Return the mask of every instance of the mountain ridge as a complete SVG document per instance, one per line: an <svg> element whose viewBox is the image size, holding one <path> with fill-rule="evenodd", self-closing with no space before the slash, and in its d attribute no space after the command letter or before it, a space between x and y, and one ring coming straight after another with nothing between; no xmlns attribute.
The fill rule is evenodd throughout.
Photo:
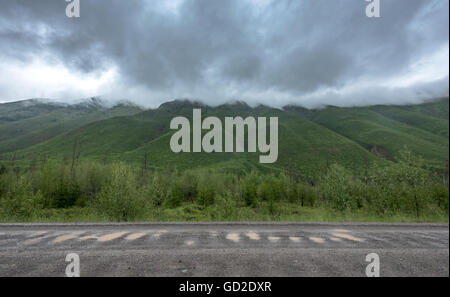
<svg viewBox="0 0 450 297"><path fill-rule="evenodd" d="M443 168L448 160L448 130L448 98L422 104L401 106L391 105L345 108L331 106L320 109L307 109L291 105L278 109L262 105L252 107L242 102L228 103L216 106L209 106L197 101L185 100L175 100L163 103L156 109L135 109L125 104L118 108L132 108L132 111L113 113L109 116L100 117L95 113L96 119L66 130L31 145L22 144L19 149L12 150L7 141L0 136L0 147L1 159L6 160L11 159L13 154L15 158L25 160L37 155L46 155L55 158L66 158L72 153L74 144L79 143L81 157L102 160L120 160L135 163L149 162L150 166L159 167L171 166L180 168L203 167L219 167L245 169L271 168L277 170L293 165L305 175L322 170L331 162L339 163L352 170L359 170L369 162L376 162L382 165L395 161L400 150L406 145L414 154L423 156L430 167L437 169ZM170 120L176 116L185 116L191 120L193 108L202 108L202 119L208 116L216 116L222 120L227 116L240 116L244 118L248 116L279 116L279 160L274 165L262 166L258 163L256 154L244 153L186 153L176 154L170 151L169 142L174 131L169 129ZM10 126L0 122L0 132ZM30 134L23 134L21 140L28 139ZM19 123L27 123L27 119L20 119ZM424 122L417 121L416 118L428 120ZM0 103L0 117L3 111ZM36 135L43 134L40 129ZM80 117L74 116L75 122Z"/></svg>

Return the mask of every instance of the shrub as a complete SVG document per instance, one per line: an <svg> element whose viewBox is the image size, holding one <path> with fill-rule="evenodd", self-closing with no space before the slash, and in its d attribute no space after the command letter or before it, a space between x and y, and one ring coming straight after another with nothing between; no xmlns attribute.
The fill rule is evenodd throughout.
<svg viewBox="0 0 450 297"><path fill-rule="evenodd" d="M117 164L112 167L111 178L109 183L103 187L97 196L94 204L97 210L100 214L105 215L110 219L117 221L132 221L142 213L145 205L137 186L134 176L128 167L122 164Z"/></svg>
<svg viewBox="0 0 450 297"><path fill-rule="evenodd" d="M436 204L437 202L437 206L443 210L448 213L449 209L449 192L448 188L438 183L433 183L430 190L432 199Z"/></svg>
<svg viewBox="0 0 450 297"><path fill-rule="evenodd" d="M6 173L7 171L7 170L4 164L1 164L0 169L0 175L2 175Z"/></svg>
<svg viewBox="0 0 450 297"><path fill-rule="evenodd" d="M340 211L343 211L347 209L351 209L353 206L351 194L352 182L351 178L344 168L337 164L332 164L328 170L327 174L326 174L321 183L322 194L326 204L329 204L333 208Z"/></svg>
<svg viewBox="0 0 450 297"><path fill-rule="evenodd" d="M9 191L4 194L0 201L0 213L2 213L2 216L6 216L13 217L19 219L25 219L31 217L34 212L40 209L40 205L42 202L42 196L40 192L34 193L30 182L26 178L22 176L11 186Z"/></svg>
<svg viewBox="0 0 450 297"><path fill-rule="evenodd" d="M272 202L278 201L285 198L286 196L286 187L284 178L281 176L278 177L271 175L264 177L263 181L260 187L260 192L259 194L261 198L262 199L266 201L274 201Z"/></svg>
<svg viewBox="0 0 450 297"><path fill-rule="evenodd" d="M256 207L258 203L257 204L258 192L257 194L258 188L258 182L259 182L258 178L254 172L251 172L250 174L241 178L241 197L243 200L246 206Z"/></svg>
<svg viewBox="0 0 450 297"><path fill-rule="evenodd" d="M214 203L215 194L215 189L211 186L205 185L203 185L199 187L198 196L198 203L203 206L205 207L210 205Z"/></svg>
<svg viewBox="0 0 450 297"><path fill-rule="evenodd" d="M77 200L81 195L81 190L75 179L71 175L68 169L63 165L58 165L52 162L50 162L45 164L37 176L37 183L36 187L40 189L44 197L43 202L43 207L48 208L66 208L74 206Z"/></svg>
<svg viewBox="0 0 450 297"><path fill-rule="evenodd" d="M170 198L168 202L170 207L176 207L180 206L184 202L194 202L194 200L197 195L197 184L198 184L196 176L190 173L186 173L179 175L176 172L172 178L173 180L171 187Z"/></svg>

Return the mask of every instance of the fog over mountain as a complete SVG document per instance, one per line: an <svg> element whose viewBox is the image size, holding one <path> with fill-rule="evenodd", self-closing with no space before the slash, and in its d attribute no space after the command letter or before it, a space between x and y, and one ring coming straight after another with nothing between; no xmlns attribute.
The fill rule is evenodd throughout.
<svg viewBox="0 0 450 297"><path fill-rule="evenodd" d="M325 105L351 106L359 105L417 103L431 97L448 96L449 72L449 2L445 0L381 0L381 18L368 18L365 14L366 2L362 0L228 0L224 1L200 0L191 1L177 0L160 1L124 0L101 1L93 0L81 0L81 18L68 18L65 14L66 2L62 0L0 0L0 102L31 98L52 98L68 103L80 97L100 96L106 100L129 100L147 107L155 107L163 102L178 98L189 98L215 105L231 100L241 100L253 105L259 103L275 106L294 104L310 107Z"/></svg>

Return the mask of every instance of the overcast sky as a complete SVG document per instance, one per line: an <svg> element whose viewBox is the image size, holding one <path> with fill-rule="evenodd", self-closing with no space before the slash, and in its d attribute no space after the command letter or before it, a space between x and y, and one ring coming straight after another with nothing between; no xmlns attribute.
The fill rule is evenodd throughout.
<svg viewBox="0 0 450 297"><path fill-rule="evenodd" d="M107 0L81 0L81 18L67 18L65 14L66 1L62 0L0 0L0 102L31 98L51 98L69 102L81 97L98 96L111 100L127 99L148 107L154 107L166 101L178 98L197 99L213 105L232 100L243 100L252 105L258 103L279 106L291 103L312 107L327 104L343 106L389 103L397 104L418 102L425 98L448 95L449 73L449 0L381 0L381 18L367 18L364 10L368 3L363 0L181 0Z"/></svg>

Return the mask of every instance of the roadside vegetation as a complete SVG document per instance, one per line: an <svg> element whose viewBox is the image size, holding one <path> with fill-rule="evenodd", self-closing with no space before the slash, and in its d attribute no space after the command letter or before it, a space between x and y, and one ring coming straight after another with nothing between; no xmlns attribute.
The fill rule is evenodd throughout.
<svg viewBox="0 0 450 297"><path fill-rule="evenodd" d="M337 164L328 164L320 177L306 179L297 173L294 165L276 173L263 173L258 171L238 172L229 172L225 170L203 169L179 170L175 168L153 169L146 166L134 166L129 163L115 162L111 163L73 159L62 161L49 160L31 164L29 168L13 167L0 164L0 222L65 222L128 221L378 221L401 222L448 222L449 204L448 169L441 174L431 173L421 159L413 156L408 150L403 149L396 163L381 167L374 162L359 172L351 171Z"/></svg>

